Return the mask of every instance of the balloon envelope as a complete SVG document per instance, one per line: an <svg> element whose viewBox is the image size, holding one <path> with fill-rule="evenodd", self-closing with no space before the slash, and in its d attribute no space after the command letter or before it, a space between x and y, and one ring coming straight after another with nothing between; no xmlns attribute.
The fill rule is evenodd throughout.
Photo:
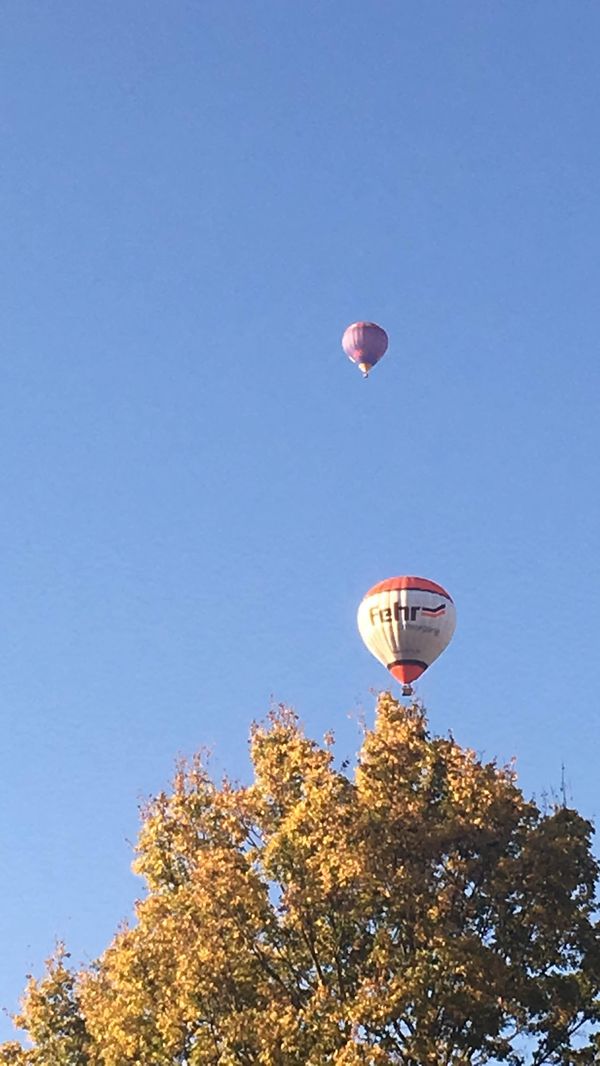
<svg viewBox="0 0 600 1066"><path fill-rule="evenodd" d="M366 377L369 371L384 355L388 346L388 338L384 329L375 323L371 322L357 322L347 327L342 338L342 347L348 357L357 364Z"/></svg>
<svg viewBox="0 0 600 1066"><path fill-rule="evenodd" d="M410 576L399 576L379 583L368 591L359 606L357 619L359 631L366 646L400 683L408 685L418 678L448 645L454 632L456 619L454 603L443 587L427 579Z"/></svg>

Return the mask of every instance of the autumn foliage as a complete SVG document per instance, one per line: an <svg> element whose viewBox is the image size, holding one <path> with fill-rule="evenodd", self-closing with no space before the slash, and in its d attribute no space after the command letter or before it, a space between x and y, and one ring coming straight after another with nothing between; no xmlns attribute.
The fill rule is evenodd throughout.
<svg viewBox="0 0 600 1066"><path fill-rule="evenodd" d="M594 903L598 869L590 848L592 826L575 811L559 804L543 812L520 792L512 770L484 762L450 738L430 737L421 705L403 706L385 693L379 698L375 728L366 732L354 774L336 768L331 737L322 747L305 737L294 714L281 708L251 734L254 781L246 787L213 783L201 758L178 768L171 793L157 796L145 811L134 865L148 887L131 928L122 928L96 965L73 973L61 948L40 980L30 979L18 1021L30 1041L0 1046L3 1066L142 1066L454 1066L497 1062L578 1066L600 1062L600 951Z"/></svg>

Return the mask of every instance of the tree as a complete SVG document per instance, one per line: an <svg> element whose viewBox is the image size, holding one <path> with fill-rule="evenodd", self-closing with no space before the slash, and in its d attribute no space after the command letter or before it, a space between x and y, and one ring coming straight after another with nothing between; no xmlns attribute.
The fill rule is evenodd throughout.
<svg viewBox="0 0 600 1066"><path fill-rule="evenodd" d="M294 713L281 708L250 736L255 781L247 787L213 783L200 756L178 767L170 794L161 794L145 809L134 868L146 880L147 894L137 906L135 927L123 927L95 966L66 977L63 956L53 960L42 980L28 985L19 1022L30 1035L32 1050L9 1043L0 1048L0 1063L17 1066L324 1066L475 1066L486 1063L581 1066L600 1062L600 955L595 893L599 869L591 851L592 826L574 810L558 805L545 813L519 791L513 770L484 762L450 738L431 737L421 705L404 706L382 693L373 731L366 731L354 778L335 768L332 737L322 747L305 737Z"/></svg>
<svg viewBox="0 0 600 1066"><path fill-rule="evenodd" d="M6 1043L0 1046L0 1066L81 1066L89 1061L86 1054L90 1041L79 1005L75 986L77 981L64 961L69 957L63 944L59 942L52 957L47 960L45 977L39 982L30 976L24 998L24 1014L16 1016L15 1021L18 1026L26 1029L34 1045L33 1049L24 1051L22 1047L14 1042Z"/></svg>

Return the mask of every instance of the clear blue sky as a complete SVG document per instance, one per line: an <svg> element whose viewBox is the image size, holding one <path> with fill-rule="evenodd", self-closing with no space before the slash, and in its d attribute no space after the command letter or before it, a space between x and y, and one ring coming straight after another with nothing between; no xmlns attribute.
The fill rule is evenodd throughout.
<svg viewBox="0 0 600 1066"><path fill-rule="evenodd" d="M572 801L588 816L598 815L599 383L600 187L600 8L591 2L447 0L136 2L5 0L0 13L1 204L0 557L1 828L0 1003L13 1009L28 970L38 972L56 937L65 937L77 963L99 954L143 887L129 872L139 800L168 783L176 755L211 746L216 772L246 777L248 725L279 700L295 705L312 736L334 727L342 756L352 756L359 743L357 717L372 719L373 689L387 687L387 674L362 646L354 624L357 604L372 583L398 573L418 573L446 585L458 605L455 641L418 686L435 729L502 761L515 754L524 791L538 795L560 785L562 761ZM390 332L390 352L366 383L342 354L342 328L358 318L374 318Z"/></svg>

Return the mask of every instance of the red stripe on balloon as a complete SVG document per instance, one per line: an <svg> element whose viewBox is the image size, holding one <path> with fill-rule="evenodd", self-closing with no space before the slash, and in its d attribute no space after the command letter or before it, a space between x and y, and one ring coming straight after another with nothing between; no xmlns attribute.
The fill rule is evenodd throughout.
<svg viewBox="0 0 600 1066"><path fill-rule="evenodd" d="M372 595L387 591L395 591L406 590L437 593L443 596L451 602L453 602L451 597L447 591L440 585L430 580L414 576L398 576L384 581L371 588L366 594L365 598Z"/></svg>
<svg viewBox="0 0 600 1066"><path fill-rule="evenodd" d="M388 668L393 677L402 684L410 684L416 680L427 668L427 664L414 662L405 662L391 665Z"/></svg>

